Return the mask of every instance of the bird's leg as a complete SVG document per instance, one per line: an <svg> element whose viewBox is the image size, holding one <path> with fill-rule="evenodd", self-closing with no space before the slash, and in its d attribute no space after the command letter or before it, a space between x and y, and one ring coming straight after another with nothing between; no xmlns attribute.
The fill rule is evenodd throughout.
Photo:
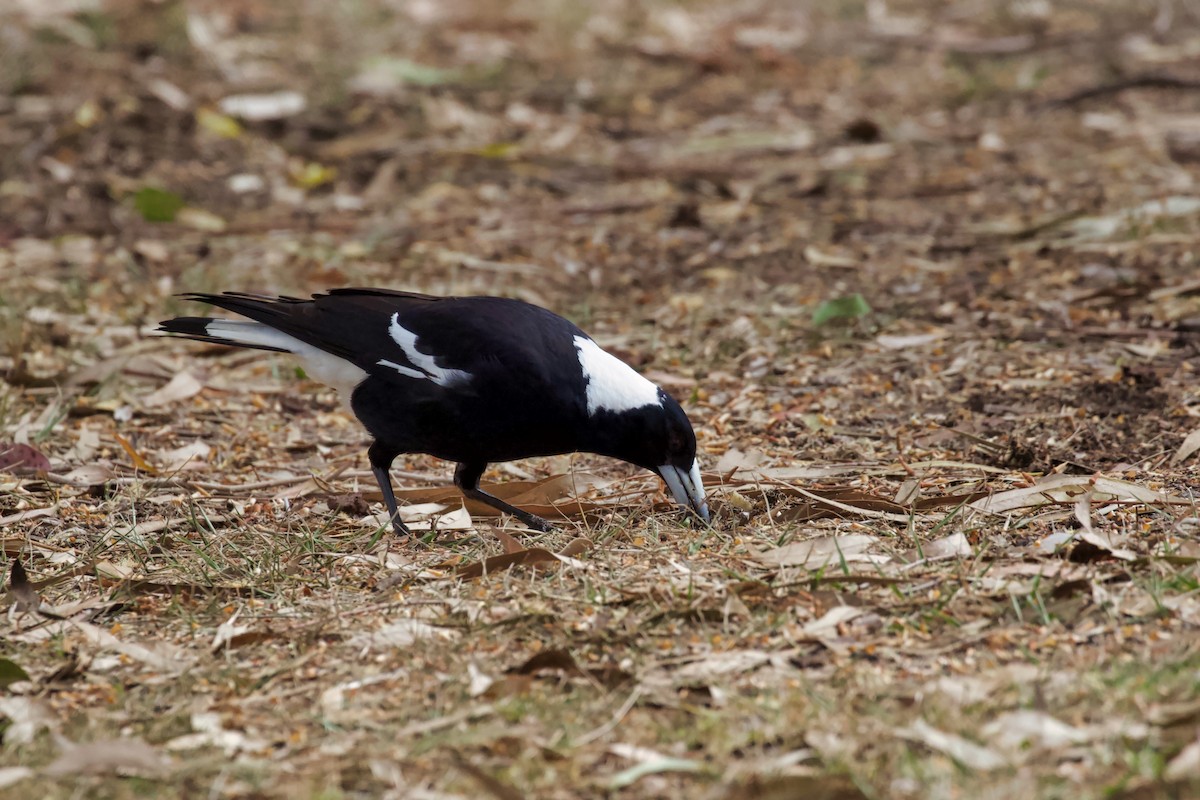
<svg viewBox="0 0 1200 800"><path fill-rule="evenodd" d="M381 491L396 536L409 536L409 531L401 520L389 473L390 466L398 454L394 449L377 440L368 449L368 457L374 475Z"/></svg>
<svg viewBox="0 0 1200 800"><path fill-rule="evenodd" d="M457 465L453 480L465 497L479 501L504 513L510 514L530 528L542 532L549 532L554 528L547 520L515 507L480 489L478 483L486 467L486 463L463 463Z"/></svg>

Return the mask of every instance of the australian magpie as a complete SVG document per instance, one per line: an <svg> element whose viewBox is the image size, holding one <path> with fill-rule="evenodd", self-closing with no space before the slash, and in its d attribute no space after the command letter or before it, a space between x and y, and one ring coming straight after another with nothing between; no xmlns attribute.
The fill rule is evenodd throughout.
<svg viewBox="0 0 1200 800"><path fill-rule="evenodd" d="M307 299L235 293L181 295L249 318L181 317L161 322L159 331L201 341L295 354L309 376L336 388L374 440L367 453L396 533L405 536L388 471L398 454L423 453L458 463L453 479L464 495L512 515L535 530L550 530L549 522L480 490L478 481L489 463L581 451L617 458L660 474L677 503L708 522L709 514L696 456L696 436L684 411L673 397L601 347L573 323L541 307L513 299L486 296L440 297L381 289L342 288Z"/></svg>

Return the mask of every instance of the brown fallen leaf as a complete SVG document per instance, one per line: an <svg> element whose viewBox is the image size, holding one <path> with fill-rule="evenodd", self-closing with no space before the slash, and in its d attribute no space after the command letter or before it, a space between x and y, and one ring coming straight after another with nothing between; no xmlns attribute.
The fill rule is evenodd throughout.
<svg viewBox="0 0 1200 800"><path fill-rule="evenodd" d="M113 435L118 443L130 458L136 468L150 475L157 475L159 471L145 460L129 441L127 440L118 433L114 432Z"/></svg>
<svg viewBox="0 0 1200 800"><path fill-rule="evenodd" d="M610 778L608 784L609 790L619 790L632 786L646 776L669 772L676 773L698 773L706 771L704 765L698 761L670 756L640 745L619 742L608 746L608 752L615 756L635 762L633 766L623 770Z"/></svg>
<svg viewBox="0 0 1200 800"><path fill-rule="evenodd" d="M831 608L820 617L807 623L800 628L800 633L805 637L824 642L838 635L840 630L849 622L868 612L864 609L857 606L839 605Z"/></svg>
<svg viewBox="0 0 1200 800"><path fill-rule="evenodd" d="M519 552L524 549L523 545L514 537L506 531L500 528L496 528L492 531L500 542L503 549L506 554Z"/></svg>
<svg viewBox="0 0 1200 800"><path fill-rule="evenodd" d="M469 680L468 691L468 696L473 698L478 697L488 692L495 683L495 679L481 670L474 662L467 663L467 671Z"/></svg>
<svg viewBox="0 0 1200 800"><path fill-rule="evenodd" d="M981 727L979 733L991 746L1005 755L1010 761L1017 763L1040 751L1055 750L1068 746L1082 744L1094 736L1096 732L1070 725L1043 711L1032 709L1022 709L1004 712Z"/></svg>
<svg viewBox="0 0 1200 800"><path fill-rule="evenodd" d="M108 559L101 559L95 563L94 568L97 577L104 580L115 581L123 581L128 580L133 577L136 571L133 567L115 564Z"/></svg>
<svg viewBox="0 0 1200 800"><path fill-rule="evenodd" d="M0 528L15 523L37 518L55 516L58 510L57 506L45 507L47 508L30 509L13 513L0 518ZM23 538L19 541L24 542Z"/></svg>
<svg viewBox="0 0 1200 800"><path fill-rule="evenodd" d="M100 486L113 479L116 475L113 470L106 466L94 464L79 466L64 474L46 476L52 481L75 487L91 487Z"/></svg>
<svg viewBox="0 0 1200 800"><path fill-rule="evenodd" d="M41 605L41 599L34 587L28 580L28 576L20 560L14 557L10 573L8 592L18 612L27 613L36 613Z"/></svg>
<svg viewBox="0 0 1200 800"><path fill-rule="evenodd" d="M65 743L63 753L44 770L45 774L55 777L82 774L125 773L137 773L156 774L164 772L170 765L169 760L155 748L140 739L123 739L105 740L79 745Z"/></svg>
<svg viewBox="0 0 1200 800"><path fill-rule="evenodd" d="M901 559L911 565L946 559L970 557L974 552L966 536L959 532L933 541L924 543L919 547L910 550L901 555Z"/></svg>
<svg viewBox="0 0 1200 800"><path fill-rule="evenodd" d="M865 800L866 796L849 778L839 775L818 774L814 775L792 774L764 774L752 774L747 777L739 777L721 790L720 794L714 796L715 800L792 800L799 797L808 800Z"/></svg>
<svg viewBox="0 0 1200 800"><path fill-rule="evenodd" d="M949 495L923 497L908 505L852 487L827 486L819 489L805 489L792 483L792 480L830 477L828 470L785 470L773 468L768 470L758 470L753 481L726 476L712 486L712 490L735 498L734 505L738 500L747 501L739 495L751 496L767 487L781 495L806 498L804 502L784 508L772 517L775 521L791 521L802 522L833 517L840 518L860 516L882 518L905 522L912 513L924 513L943 508L959 506L988 496L988 492L972 492ZM869 470L857 468L854 470L866 474Z"/></svg>
<svg viewBox="0 0 1200 800"><path fill-rule="evenodd" d="M891 559L886 556L878 556L867 554L867 549L878 542L876 537L863 534L850 534L848 535L826 537L788 544L781 547L756 554L754 558L761 563L773 566L786 567L803 567L807 569L817 569L827 566L837 566L843 562L860 562L883 563Z"/></svg>
<svg viewBox="0 0 1200 800"><path fill-rule="evenodd" d="M568 674L577 675L583 672L568 650L561 648L555 648L538 652L521 664L506 671L510 674L527 675L532 675L544 670L557 670Z"/></svg>
<svg viewBox="0 0 1200 800"><path fill-rule="evenodd" d="M919 498L913 505L913 509L921 513L944 508L951 508L967 504L988 496L988 491L975 491L963 493Z"/></svg>
<svg viewBox="0 0 1200 800"><path fill-rule="evenodd" d="M725 475L730 475L737 471L750 472L763 463L766 457L762 452L756 451L744 452L736 448L731 448L722 455L713 468L716 472Z"/></svg>
<svg viewBox="0 0 1200 800"><path fill-rule="evenodd" d="M501 571L517 566L523 566L557 561L555 554L542 548L531 548L489 557L480 562L471 563L458 568L456 572L456 577L470 579L478 578L484 575Z"/></svg>
<svg viewBox="0 0 1200 800"><path fill-rule="evenodd" d="M191 661L165 642L161 642L148 646L123 640L101 627L79 620L72 619L63 621L82 634L85 639L94 646L114 651L162 672L173 674L181 672L190 666Z"/></svg>
<svg viewBox="0 0 1200 800"><path fill-rule="evenodd" d="M0 719L7 719L4 735L5 746L30 743L43 728L54 732L58 725L58 718L42 700L36 698L5 694L0 694Z"/></svg>
<svg viewBox="0 0 1200 800"><path fill-rule="evenodd" d="M203 384L190 372L185 370L176 374L169 382L157 390L141 398L141 406L149 408L167 405L197 395L203 388Z"/></svg>
<svg viewBox="0 0 1200 800"><path fill-rule="evenodd" d="M741 649L706 654L700 658L681 665L669 672L671 680L676 684L702 684L706 685L717 682L726 676L754 671L774 661L784 662L783 657L759 650Z"/></svg>
<svg viewBox="0 0 1200 800"><path fill-rule="evenodd" d="M1200 697L1193 697L1186 700L1175 702L1157 703L1150 706L1147 712L1147 721L1154 725L1161 727L1171 727L1195 724L1200 718Z"/></svg>
<svg viewBox="0 0 1200 800"><path fill-rule="evenodd" d="M29 778L34 777L35 774L33 770L27 767L19 766L15 767L6 767L0 768L0 791Z"/></svg>
<svg viewBox="0 0 1200 800"><path fill-rule="evenodd" d="M107 610L123 605L122 601L100 596L81 597L59 604L50 604L43 601L39 609L41 615L52 619L63 620L70 618L88 619L93 618ZM42 581L32 584L36 588L49 581ZM82 570L72 569L79 574L86 574ZM52 581L57 582L58 575ZM76 567L86 566L81 564Z"/></svg>
<svg viewBox="0 0 1200 800"><path fill-rule="evenodd" d="M460 753L456 750L449 750L456 767L476 781L484 791L499 800L522 800L525 796L522 792L494 775L471 763Z"/></svg>
<svg viewBox="0 0 1200 800"><path fill-rule="evenodd" d="M510 494L507 499L511 504L518 505L524 503L535 505L552 505L561 500L567 500L592 489L609 485L611 482L587 473L566 473L553 475L529 485L525 482L515 482L514 489L521 489Z"/></svg>
<svg viewBox="0 0 1200 800"><path fill-rule="evenodd" d="M997 769L1006 765L1006 760L992 749L985 747L956 734L943 731L933 727L918 717L911 725L894 731L895 735L901 738L920 743L933 750L943 753L971 770L986 771Z"/></svg>
<svg viewBox="0 0 1200 800"><path fill-rule="evenodd" d="M163 746L170 751L184 751L202 748L220 748L228 756L246 752L264 751L270 748L268 743L248 735L240 731L228 729L223 726L220 714L212 712L196 712L191 715L192 733L184 734L167 741Z"/></svg>
<svg viewBox="0 0 1200 800"><path fill-rule="evenodd" d="M156 462L164 465L162 471L169 474L178 472L186 468L191 469L203 468L203 464L212 450L211 446L199 439L181 447L155 451L154 456Z"/></svg>
<svg viewBox="0 0 1200 800"><path fill-rule="evenodd" d="M353 636L351 642L355 647L377 649L386 648L401 649L408 648L418 641L429 639L452 641L460 636L459 631L433 625L417 619L401 618L376 630L364 631Z"/></svg>
<svg viewBox="0 0 1200 800"><path fill-rule="evenodd" d="M118 529L120 536L143 536L166 530L182 527L193 524L193 518L188 515L166 519L148 520ZM229 520L229 515L206 514L202 517L204 522L213 525Z"/></svg>
<svg viewBox="0 0 1200 800"><path fill-rule="evenodd" d="M156 594L182 598L211 597L233 598L238 597L265 597L268 593L261 586L245 583L237 583L203 584L197 583L131 579L120 584L119 588L120 594L129 596Z"/></svg>
<svg viewBox="0 0 1200 800"><path fill-rule="evenodd" d="M583 491L607 483L587 473L554 475L539 481L511 481L493 484L481 484L480 488L492 495L536 515L551 519L566 519L582 516L586 513L625 502L624 496L608 498L603 502L581 500L571 497L575 491ZM448 486L409 489L397 491L396 496L401 503L414 504L436 503L457 505L463 503L473 517L496 518L502 514L496 509L473 500L464 499L457 488ZM363 494L372 501L379 501L382 495L377 491Z"/></svg>
<svg viewBox="0 0 1200 800"><path fill-rule="evenodd" d="M455 573L458 578L472 579L518 566L524 566L552 562L566 562L585 552L591 545L591 541L583 537L574 540L557 554L543 548L530 548L490 557L481 561L459 567Z"/></svg>
<svg viewBox="0 0 1200 800"><path fill-rule="evenodd" d="M1200 452L1200 429L1196 429L1189 434L1172 457L1170 463L1172 467L1177 466L1185 461L1198 452Z"/></svg>
<svg viewBox="0 0 1200 800"><path fill-rule="evenodd" d="M61 683L66 683L86 675L93 659L89 656L74 652L69 652L64 655L66 659L52 672L40 678L42 685L51 686Z"/></svg>
<svg viewBox="0 0 1200 800"><path fill-rule="evenodd" d="M1168 781L1183 781L1200 777L1200 739L1196 739L1185 746L1165 767L1164 776Z"/></svg>
<svg viewBox="0 0 1200 800"><path fill-rule="evenodd" d="M433 732L453 727L462 723L481 719L492 716L497 711L491 703L485 703L442 716L436 716L430 719L416 721L394 732L392 738L396 741L402 741L408 738L421 736Z"/></svg>
<svg viewBox="0 0 1200 800"><path fill-rule="evenodd" d="M417 506L400 506L399 511L404 524L412 531L467 531L473 528L471 517L464 507L449 509L439 504L421 504ZM358 521L361 526L374 528L389 527L391 522L385 509L375 513L369 514Z"/></svg>
<svg viewBox="0 0 1200 800"><path fill-rule="evenodd" d="M569 676L587 677L598 684L610 689L631 682L634 676L614 665L603 665L595 667L582 668L567 649L556 648L548 650L540 651L518 666L505 670L508 677L535 677L544 672L550 671L559 672Z"/></svg>
<svg viewBox="0 0 1200 800"><path fill-rule="evenodd" d="M242 639L252 631L251 627L238 625L237 621L241 613L241 609L237 609L227 620L218 626L212 643L209 648L211 652L216 653L223 649L233 649L235 642Z"/></svg>
<svg viewBox="0 0 1200 800"><path fill-rule="evenodd" d="M94 568L94 562L78 562L56 575L37 581L29 581L23 567L20 568L24 583L19 594L27 602L31 591L36 598L38 592L80 575L90 574ZM34 607L41 615L53 619L58 619L92 606L92 600L86 599L58 608L49 606L40 602ZM19 556L25 550L26 540L2 539L0 543L7 554L14 558L14 572L18 565L17 561ZM0 596L0 610L18 601L18 592L9 591ZM43 543L35 546L35 551L66 552L60 549L52 547Z"/></svg>
<svg viewBox="0 0 1200 800"><path fill-rule="evenodd" d="M851 488L808 490L786 482L762 481L778 487L778 491L786 495L807 497L808 502L787 509L779 519L789 521L807 521L830 517L853 517L858 516L888 519L903 522L908 521L909 510L886 498Z"/></svg>
<svg viewBox="0 0 1200 800"><path fill-rule="evenodd" d="M145 362L136 364L135 368L139 369L144 374L152 374L157 371L158 365L135 352L133 348L126 348L124 351L84 367L66 376L64 383L68 386L90 386L102 383L130 366L132 361ZM150 342L139 342L137 346L144 348Z"/></svg>
<svg viewBox="0 0 1200 800"><path fill-rule="evenodd" d="M1160 492L1141 485L1100 475L1079 475L1063 474L1044 477L1032 486L1002 491L968 503L969 507L986 513L999 514L1021 509L1076 502L1079 496L1091 493L1093 503L1121 502L1160 505L1186 505L1191 502L1185 498Z"/></svg>
<svg viewBox="0 0 1200 800"><path fill-rule="evenodd" d="M0 472L24 473L29 472L47 472L50 468L49 459L37 449L29 445L9 442L0 442Z"/></svg>
<svg viewBox="0 0 1200 800"><path fill-rule="evenodd" d="M1091 561L1097 553L1089 551L1089 546L1100 552L1121 560L1132 561L1137 557L1134 552L1121 546L1121 537L1115 538L1110 532L1095 529L1092 519L1092 492L1079 495L1074 507L1074 513L1082 529L1076 537L1081 541L1070 554L1071 561Z"/></svg>
<svg viewBox="0 0 1200 800"><path fill-rule="evenodd" d="M577 537L570 542L561 550L556 554L561 558L574 558L588 551L591 547L593 543L588 537Z"/></svg>
<svg viewBox="0 0 1200 800"><path fill-rule="evenodd" d="M361 493L353 493L332 495L327 497L326 501L331 511L344 514L351 517L362 517L371 513L371 508Z"/></svg>

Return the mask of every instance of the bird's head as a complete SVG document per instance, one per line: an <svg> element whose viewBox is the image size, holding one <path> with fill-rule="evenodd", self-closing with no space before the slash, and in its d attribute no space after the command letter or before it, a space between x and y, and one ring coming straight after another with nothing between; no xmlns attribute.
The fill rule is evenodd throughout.
<svg viewBox="0 0 1200 800"><path fill-rule="evenodd" d="M604 415L605 419L597 419L593 432L599 439L595 452L617 458L647 469L661 476L676 502L682 507L691 510L706 523L711 520L696 456L697 442L691 423L679 403L660 388L657 403Z"/></svg>

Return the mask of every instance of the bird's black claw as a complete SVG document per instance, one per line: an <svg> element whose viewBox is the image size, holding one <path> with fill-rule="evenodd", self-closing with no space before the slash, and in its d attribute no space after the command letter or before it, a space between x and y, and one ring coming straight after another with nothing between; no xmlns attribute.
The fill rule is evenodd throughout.
<svg viewBox="0 0 1200 800"><path fill-rule="evenodd" d="M530 520L526 524L531 528L540 532L546 533L554 531L554 526L546 520L539 517L534 517Z"/></svg>
<svg viewBox="0 0 1200 800"><path fill-rule="evenodd" d="M555 530L554 526L546 520L538 516L526 513L513 515L530 529L545 533L551 532Z"/></svg>
<svg viewBox="0 0 1200 800"><path fill-rule="evenodd" d="M409 530L401 520L398 514L393 516L391 521L394 535L401 538L408 537L411 535Z"/></svg>

